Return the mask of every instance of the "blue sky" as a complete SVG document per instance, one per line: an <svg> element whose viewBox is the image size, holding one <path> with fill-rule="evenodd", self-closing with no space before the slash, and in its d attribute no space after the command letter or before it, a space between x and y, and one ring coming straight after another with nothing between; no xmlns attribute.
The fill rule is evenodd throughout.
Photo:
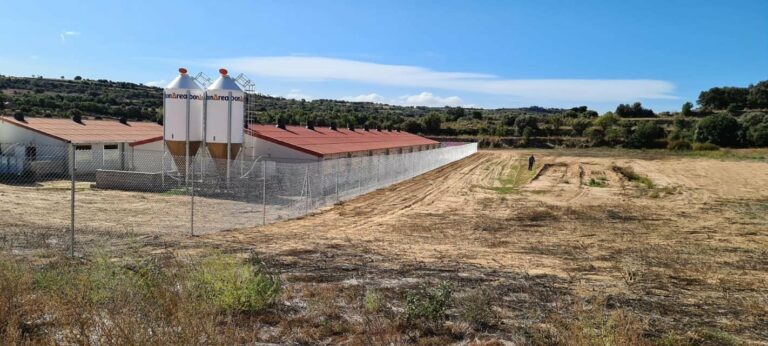
<svg viewBox="0 0 768 346"><path fill-rule="evenodd" d="M611 110L619 103L642 102L658 111L677 110L684 101L694 101L700 91L714 86L747 85L768 78L768 1L387 1L77 1L2 1L0 18L0 75L103 78L158 85L173 79L179 66L214 77L219 67L227 67L233 75L244 73L255 82L257 91L271 95L306 99L329 98L429 106L454 105L489 107L549 106L562 107L586 105L601 111Z"/></svg>

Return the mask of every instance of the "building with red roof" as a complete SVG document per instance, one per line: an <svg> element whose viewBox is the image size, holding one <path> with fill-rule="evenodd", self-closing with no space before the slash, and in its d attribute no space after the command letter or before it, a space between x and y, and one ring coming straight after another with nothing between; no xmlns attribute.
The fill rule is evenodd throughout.
<svg viewBox="0 0 768 346"><path fill-rule="evenodd" d="M319 127L290 126L278 127L274 125L266 125L252 124L246 130L245 155L252 157L263 157L283 161L301 161L324 160L338 158L413 152L438 148L441 143L403 131L380 129L358 129Z"/></svg>
<svg viewBox="0 0 768 346"><path fill-rule="evenodd" d="M129 160L135 148L139 147L145 150L162 150L163 126L150 122L132 122L111 120L83 119L79 121L68 119L0 116L0 156L5 157L6 163L12 160L21 163L12 165L15 170L31 170L41 174L67 172L71 162L70 157L73 148L76 152L75 159L78 172L88 173L100 169L126 169L130 164Z"/></svg>

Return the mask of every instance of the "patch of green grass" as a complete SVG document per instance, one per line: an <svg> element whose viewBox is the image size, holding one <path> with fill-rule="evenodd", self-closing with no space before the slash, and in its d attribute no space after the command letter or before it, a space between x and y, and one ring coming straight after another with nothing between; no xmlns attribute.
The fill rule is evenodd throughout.
<svg viewBox="0 0 768 346"><path fill-rule="evenodd" d="M278 276L267 273L262 267L243 262L232 256L219 255L206 258L199 263L189 276L187 286L197 297L211 302L222 310L232 312L256 312L264 310L277 302L282 290L282 283Z"/></svg>
<svg viewBox="0 0 768 346"><path fill-rule="evenodd" d="M418 287L418 289L406 292L406 297L405 308L403 315L405 323L409 325L416 325L428 329L432 329L440 327L446 319L448 310L450 306L452 293L452 289L450 285L442 282L439 286L430 288L423 284Z"/></svg>
<svg viewBox="0 0 768 346"><path fill-rule="evenodd" d="M530 171L527 170L527 166L516 164L512 164L510 167L506 176L501 177L497 180L500 186L487 186L473 185L473 187L477 187L496 192L503 195L514 193L518 191L524 185L530 182L533 178L539 166L538 165L534 166L534 169Z"/></svg>
<svg viewBox="0 0 768 346"><path fill-rule="evenodd" d="M180 196L187 195L187 191L185 189L181 188L177 188L175 189L171 189L164 192L163 194L167 195L176 196Z"/></svg>
<svg viewBox="0 0 768 346"><path fill-rule="evenodd" d="M644 186L649 189L653 189L656 187L652 180L646 176L640 174L636 172L630 167L625 167L613 165L612 168L613 171L623 176L632 182L638 183Z"/></svg>
<svg viewBox="0 0 768 346"><path fill-rule="evenodd" d="M370 290L364 295L363 302L364 308L367 313L375 313L379 312L382 308L383 304L383 298L381 293L375 290Z"/></svg>
<svg viewBox="0 0 768 346"><path fill-rule="evenodd" d="M599 179L591 178L590 179L588 182L588 186L591 187L599 187L599 188L608 186L607 185L607 183L603 177L603 179L597 178Z"/></svg>

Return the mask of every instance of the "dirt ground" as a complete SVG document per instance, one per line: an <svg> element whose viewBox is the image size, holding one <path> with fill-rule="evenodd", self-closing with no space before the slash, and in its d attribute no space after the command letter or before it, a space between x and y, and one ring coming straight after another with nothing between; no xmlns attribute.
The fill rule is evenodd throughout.
<svg viewBox="0 0 768 346"><path fill-rule="evenodd" d="M701 158L591 155L589 151L498 151L485 151L410 180L374 192L299 219L285 221L258 228L245 228L188 238L175 231L150 235L142 231L134 241L142 253L158 256L186 257L213 251L255 253L294 285L364 286L382 288L412 287L418 283L448 282L461 289L487 288L494 293L493 308L499 320L485 333L515 343L524 342L559 318L572 318L586 306L597 306L613 311L627 311L639 320L646 336L656 340L670 333L679 335L704 330L717 330L749 343L768 344L768 162ZM527 156L532 152L538 157L535 171L526 171ZM147 201L140 206L150 213L159 206ZM3 214L13 208L0 204Z"/></svg>
<svg viewBox="0 0 768 346"><path fill-rule="evenodd" d="M660 336L669 331L680 333L703 328L712 328L736 335L746 341L768 343L768 162L680 158L645 159L573 156L567 151L537 151L537 172L526 172L527 151L483 151L471 157L416 178L358 198L312 216L255 229L232 230L185 241L183 247L196 247L203 243L226 248L234 245L260 253L303 281L358 282L384 286L423 280L450 280L466 287L492 287L500 296L497 307L507 331L524 330L558 312L558 304L592 297L607 300L611 309L627 309L641 317L650 336ZM633 181L620 171L627 168L650 180Z"/></svg>

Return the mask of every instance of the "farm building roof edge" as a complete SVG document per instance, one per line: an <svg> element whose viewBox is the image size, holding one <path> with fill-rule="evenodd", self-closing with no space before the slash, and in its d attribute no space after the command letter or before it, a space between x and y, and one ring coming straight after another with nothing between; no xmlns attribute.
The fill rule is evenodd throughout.
<svg viewBox="0 0 768 346"><path fill-rule="evenodd" d="M0 116L0 122L8 123L63 142L75 144L92 143L114 143L119 142L134 145L139 145L134 143L144 142L149 143L157 138L162 139L162 126L152 122L133 122L128 124L124 124L115 120L102 120L84 119L82 123L77 123L70 119L54 118L43 118L27 117L24 121L20 121L11 116ZM83 129L74 126L86 126L97 124L104 130L111 133L106 135L101 133L100 135L78 133ZM66 125L66 127L60 131L50 131L46 126L55 123ZM137 124L141 125L140 128L132 127ZM125 129L132 133L126 134ZM87 135L89 138L82 138ZM116 134L113 132L123 132Z"/></svg>

